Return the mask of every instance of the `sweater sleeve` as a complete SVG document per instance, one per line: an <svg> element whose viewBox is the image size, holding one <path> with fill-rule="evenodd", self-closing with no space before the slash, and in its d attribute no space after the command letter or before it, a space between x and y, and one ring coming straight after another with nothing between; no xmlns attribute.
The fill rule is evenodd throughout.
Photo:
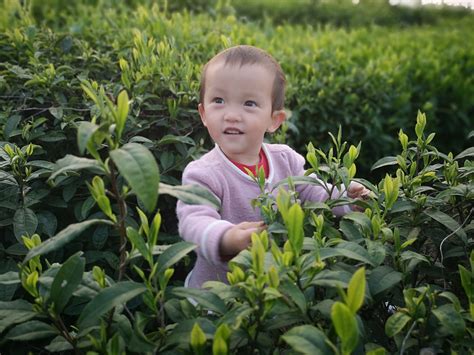
<svg viewBox="0 0 474 355"><path fill-rule="evenodd" d="M329 199L329 194L323 186L306 184L296 185L296 189L302 201L311 201L324 202ZM293 176L304 176L305 171L304 167L305 163L304 157L292 150L291 152L289 160ZM349 204L343 206L335 207L332 211L337 216L342 216L351 211ZM340 191L336 188L335 188L330 199L336 199L345 196L346 194L345 190ZM326 183L318 178L314 173L309 176L316 179L323 184L325 184L328 190L331 190L332 186L330 183Z"/></svg>
<svg viewBox="0 0 474 355"><path fill-rule="evenodd" d="M177 214L179 222L179 232L181 237L185 240L193 243L198 246L197 252L210 263L217 266L223 266L227 264L225 261L221 260L219 249L221 239L225 232L235 224L222 220L219 211L207 205L190 205L178 200L177 207ZM219 199L218 186L207 169L194 166L190 163L183 173L182 185L193 184L199 185L208 189Z"/></svg>

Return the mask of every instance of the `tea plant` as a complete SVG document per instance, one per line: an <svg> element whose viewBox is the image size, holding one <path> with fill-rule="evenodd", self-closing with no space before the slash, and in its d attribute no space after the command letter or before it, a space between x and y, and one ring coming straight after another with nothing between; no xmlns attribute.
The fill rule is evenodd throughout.
<svg viewBox="0 0 474 355"><path fill-rule="evenodd" d="M145 213L138 207L139 225L129 219L131 196L136 194L140 206L150 213L155 210L159 191L178 197L189 203L208 203L216 205L215 199L205 190L196 187L174 186L160 183L157 163L148 149L137 143L121 144L122 134L129 114L129 100L126 91L120 93L115 104L105 95L104 89L84 81L83 88L96 105L96 113L91 122L85 121L79 124L77 136L79 151L89 153L93 158L85 158L69 155L59 160L53 169L47 171L50 183L54 184L64 176L74 176L86 169L98 174L87 184L93 202L100 210L95 217L70 225L44 242L36 232L36 216L25 202L25 184L32 175L27 158L33 154L34 145L30 145L23 150L6 145L2 150L10 158L6 165L12 168L12 174L7 176L14 186L18 188L23 199L14 202L21 203L22 219L16 211L13 220L15 230L28 252L19 267L19 273L12 271L2 275L1 285L20 284L27 294L26 298L2 303L2 332L11 327L4 335L3 341L25 341L43 339L53 339L44 347L51 352L69 350L79 353L85 348L100 352L125 352L125 344L129 342L128 349L139 352L145 349L152 351L156 345L143 339L142 333L147 320L162 328L160 332L151 339L160 339L166 335L164 306L166 286L173 273L172 266L196 247L185 242L167 246L157 245L161 216L156 212L150 226ZM107 225L117 230L118 238L115 242L120 256L117 275L109 278L101 267L96 266L90 271L85 270L86 261L82 251L76 252L63 263L50 264L44 257L72 242L94 225ZM143 299L151 314L149 318L142 312L133 315L134 310L121 305L143 293ZM142 328L133 329L123 312L141 319ZM130 264L143 283L124 281L125 277L131 280ZM137 263L137 258L146 260L147 266ZM129 240L132 244L131 249L127 245Z"/></svg>

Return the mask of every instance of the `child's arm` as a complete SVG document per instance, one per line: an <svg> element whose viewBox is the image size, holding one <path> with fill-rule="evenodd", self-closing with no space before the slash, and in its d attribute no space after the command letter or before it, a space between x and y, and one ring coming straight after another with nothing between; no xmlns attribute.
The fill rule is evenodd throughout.
<svg viewBox="0 0 474 355"><path fill-rule="evenodd" d="M263 228L263 222L244 222L236 225L223 219L218 211L211 207L206 205L188 205L178 200L177 209L177 214L179 222L179 234L185 240L195 244L199 247L197 252L209 262L214 265L221 265L247 247L250 244L252 232L260 232ZM218 199L220 196L220 183L209 173L203 174L201 169L189 165L183 173L183 184L196 184L204 187L211 191Z"/></svg>

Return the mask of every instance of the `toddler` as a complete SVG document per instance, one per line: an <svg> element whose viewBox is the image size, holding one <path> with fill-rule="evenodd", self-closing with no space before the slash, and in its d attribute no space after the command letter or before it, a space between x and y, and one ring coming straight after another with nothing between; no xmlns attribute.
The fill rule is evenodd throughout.
<svg viewBox="0 0 474 355"><path fill-rule="evenodd" d="M200 288L204 282L211 280L226 281L227 261L249 245L252 233L261 231L266 227L260 219L260 212L251 208L251 200L257 197L261 190L246 172L246 167L255 173L257 168L263 167L266 175L266 185L269 190L278 182L290 176L304 176L305 159L286 145L263 143L265 132L271 133L278 129L287 116L284 110L285 77L279 64L266 52L253 46L241 45L221 51L204 66L201 79L200 102L197 109L203 122L215 144L215 148L184 168L182 184L196 184L206 187L220 200L221 206L219 211L205 205L189 205L178 201L177 210L180 234L185 240L198 244L196 265L186 279L185 286ZM301 201L325 201L330 197L322 187L311 185L296 185ZM362 198L370 192L359 184L352 182L346 194L352 198ZM351 210L348 206L334 208L334 213L341 215ZM337 191L333 198L337 198L341 193Z"/></svg>

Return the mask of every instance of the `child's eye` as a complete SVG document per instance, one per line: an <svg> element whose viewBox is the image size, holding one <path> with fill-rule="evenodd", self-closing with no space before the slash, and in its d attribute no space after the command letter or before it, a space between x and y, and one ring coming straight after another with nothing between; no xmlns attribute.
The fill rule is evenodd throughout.
<svg viewBox="0 0 474 355"><path fill-rule="evenodd" d="M254 101L252 100L248 100L246 101L245 101L244 105L250 107L256 107L257 105L258 104Z"/></svg>
<svg viewBox="0 0 474 355"><path fill-rule="evenodd" d="M223 99L219 97L215 97L212 101L213 103L222 104L224 103L224 100Z"/></svg>

